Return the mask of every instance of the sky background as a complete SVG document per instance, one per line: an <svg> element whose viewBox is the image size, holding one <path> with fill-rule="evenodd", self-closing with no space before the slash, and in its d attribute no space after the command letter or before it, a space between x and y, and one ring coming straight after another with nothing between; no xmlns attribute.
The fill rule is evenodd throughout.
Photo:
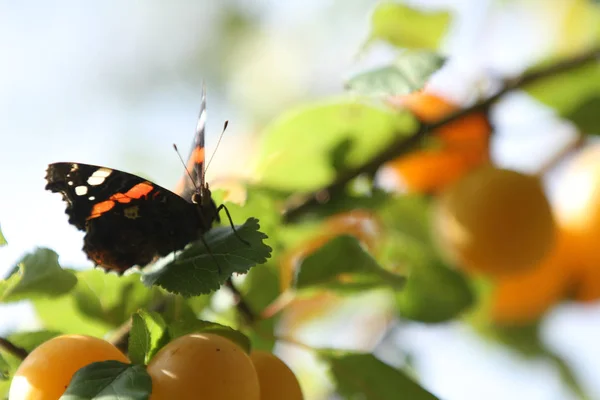
<svg viewBox="0 0 600 400"><path fill-rule="evenodd" d="M183 169L171 146L175 142L186 156L193 134L203 79L207 83L209 115L207 145L210 155L225 119L231 123L208 173L208 179L248 170L246 152L253 134L282 111L305 101L343 93L343 80L354 72L390 60L393 54L384 46L376 46L361 58L356 55L369 30L369 12L377 2L365 0L245 1L110 1L87 3L70 0L49 3L38 0L0 1L0 199L0 226L10 245L0 249L0 274L4 274L27 252L37 247L49 247L59 253L61 265L79 268L92 267L81 250L83 234L68 224L61 197L44 190L45 169L50 162L75 161L121 169L148 177L163 187L173 187ZM412 351L423 385L446 400L495 399L564 400L572 398L560 383L556 369L544 363L524 360L478 339L471 331L457 324L430 326L416 324L401 330L395 338L400 347ZM412 1L432 8L446 6L455 12L455 22L443 50L456 58L433 83L450 96L463 100L471 94L464 90L487 74L512 75L542 56L556 35L552 15L534 14L541 1ZM542 143L549 154L571 136L571 127L559 123L545 110L523 95L514 95L496 108L495 115L499 123L494 150L496 159L503 165L531 171L544 160L533 156ZM590 393L600 400L600 351L596 344L600 334L600 306L568 306L557 308L544 322L544 337L549 346L571 363ZM35 328L35 321L25 303L0 307L0 333L23 328Z"/></svg>

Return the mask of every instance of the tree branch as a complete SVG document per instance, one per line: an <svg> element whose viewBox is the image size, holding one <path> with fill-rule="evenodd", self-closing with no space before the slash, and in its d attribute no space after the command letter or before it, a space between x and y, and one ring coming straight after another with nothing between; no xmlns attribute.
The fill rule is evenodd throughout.
<svg viewBox="0 0 600 400"><path fill-rule="evenodd" d="M241 293L234 285L231 278L226 281L226 285L233 294L235 299L236 308L241 315L248 324L251 324L255 322L257 318L255 314L252 310L249 305L244 299L243 295Z"/></svg>
<svg viewBox="0 0 600 400"><path fill-rule="evenodd" d="M312 207L327 201L333 196L339 194L351 180L362 174L374 174L383 164L396 158L412 150L428 135L435 130L459 119L473 112L486 110L501 98L510 92L546 78L568 71L600 59L600 48L594 48L584 53L548 66L527 72L515 78L507 80L502 88L498 92L468 108L462 109L434 123L421 125L415 133L408 137L403 136L389 146L370 160L359 166L340 173L330 185L304 196L299 202L297 198L284 212L283 217L284 221L288 222L292 221Z"/></svg>
<svg viewBox="0 0 600 400"><path fill-rule="evenodd" d="M7 339L0 337L0 349L1 349L14 356L22 360L26 358L28 356L28 352L24 349L15 345Z"/></svg>

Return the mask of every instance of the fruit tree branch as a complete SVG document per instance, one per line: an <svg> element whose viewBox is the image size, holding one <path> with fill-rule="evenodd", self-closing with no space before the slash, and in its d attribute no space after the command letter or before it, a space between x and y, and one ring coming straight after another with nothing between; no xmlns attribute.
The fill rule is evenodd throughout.
<svg viewBox="0 0 600 400"><path fill-rule="evenodd" d="M0 349L1 349L14 356L22 360L26 358L28 356L28 352L24 349L15 345L7 339L0 337Z"/></svg>
<svg viewBox="0 0 600 400"><path fill-rule="evenodd" d="M514 78L506 80L502 88L493 95L467 108L462 109L436 122L428 124L422 124L410 137L402 136L381 152L363 164L339 173L335 180L327 186L314 192L308 194L288 207L283 214L284 220L288 222L295 219L312 207L326 201L341 192L351 180L362 174L374 174L383 164L396 158L410 151L420 143L422 139L435 130L459 119L473 112L486 110L497 101L508 93L538 81L576 68L600 59L600 48L594 48L578 55L538 69L532 70Z"/></svg>

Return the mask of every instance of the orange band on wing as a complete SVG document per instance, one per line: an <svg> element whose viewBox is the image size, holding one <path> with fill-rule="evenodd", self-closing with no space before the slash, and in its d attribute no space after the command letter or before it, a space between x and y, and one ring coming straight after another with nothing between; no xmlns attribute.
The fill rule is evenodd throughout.
<svg viewBox="0 0 600 400"><path fill-rule="evenodd" d="M89 219L97 218L104 213L110 211L115 206L115 202L124 203L128 203L132 201L132 199L139 199L151 192L154 188L151 184L144 182L143 183L139 183L134 186L125 193L117 193L111 196L108 200L95 204L92 209L91 214L88 218Z"/></svg>
<svg viewBox="0 0 600 400"><path fill-rule="evenodd" d="M202 147L195 147L191 155L190 159L196 164L200 164L204 162L205 158L205 149Z"/></svg>
<svg viewBox="0 0 600 400"><path fill-rule="evenodd" d="M91 215L86 219L91 219L99 217L101 215L106 212L110 210L115 206L115 202L111 200L107 200L96 204L95 203L91 211Z"/></svg>
<svg viewBox="0 0 600 400"><path fill-rule="evenodd" d="M139 183L137 184L126 192L125 195L126 196L131 199L139 199L144 196L151 192L154 188L152 185L144 182L145 183Z"/></svg>

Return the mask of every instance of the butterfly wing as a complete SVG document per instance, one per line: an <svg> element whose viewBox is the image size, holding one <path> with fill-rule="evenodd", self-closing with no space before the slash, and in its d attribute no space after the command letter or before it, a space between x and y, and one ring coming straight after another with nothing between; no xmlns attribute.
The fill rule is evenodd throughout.
<svg viewBox="0 0 600 400"><path fill-rule="evenodd" d="M63 199L67 202L66 212L70 223L86 233L83 249L91 260L104 267L122 272L136 265L145 266L159 256L164 256L173 251L181 249L197 237L202 224L195 206L174 193L140 177L121 171L99 166L77 163L60 162L49 165L46 177L47 182L46 189L63 195Z"/></svg>
<svg viewBox="0 0 600 400"><path fill-rule="evenodd" d="M206 106L206 92L203 85L201 104L195 132L194 140L191 149L186 166L187 170L181 178L176 187L175 192L190 202L193 195L201 189L205 187L204 167L205 163L205 133L207 117Z"/></svg>

